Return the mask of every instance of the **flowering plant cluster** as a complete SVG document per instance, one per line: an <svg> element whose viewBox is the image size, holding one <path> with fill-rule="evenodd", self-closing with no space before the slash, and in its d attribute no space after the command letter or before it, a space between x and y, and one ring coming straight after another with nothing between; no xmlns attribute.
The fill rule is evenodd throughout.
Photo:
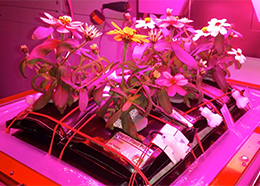
<svg viewBox="0 0 260 186"><path fill-rule="evenodd" d="M218 20L214 18L208 22L208 26L204 27L200 30L194 30L190 24L194 21L184 18L180 18L171 14L172 9L167 9L166 14L158 18L152 14L143 20L135 20L128 17L125 28L121 28L113 22L115 29L105 34L112 35L117 42L124 42L124 52L122 58L117 62L109 61L105 56L100 56L97 44L92 44L89 49L84 48L86 43L102 35L94 26L77 21L73 21L70 16L62 16L56 18L47 13L41 19L50 27L38 27L31 38L44 41L30 52L26 46L22 46L22 50L27 56L20 62L20 72L26 78L24 71L26 66L35 70L36 74L31 81L33 89L43 94L32 105L33 111L43 108L51 99L61 113L74 102L78 101L80 110L83 111L88 107L88 103L91 98L99 106L95 113L106 120L106 127L113 129L115 121L121 120L123 131L140 140L133 118L133 109L145 119L152 110L156 109L170 115L172 111L171 97L181 97L186 104L190 107L190 100L197 100L198 105L203 99L203 94L201 86L203 79L208 78L216 82L224 92L229 88L225 77L230 75L228 68L233 64L238 68L246 61L240 49L231 48L231 40L242 35L234 30L232 24L226 23L226 19ZM126 52L129 48L133 50L131 60L126 59ZM48 57L52 52L56 57ZM79 59L76 63L73 59Z"/></svg>

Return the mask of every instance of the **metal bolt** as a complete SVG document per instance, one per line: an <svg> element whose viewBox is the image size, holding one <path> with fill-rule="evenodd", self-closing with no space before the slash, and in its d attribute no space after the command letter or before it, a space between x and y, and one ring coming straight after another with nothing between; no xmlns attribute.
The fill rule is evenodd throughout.
<svg viewBox="0 0 260 186"><path fill-rule="evenodd" d="M244 155L240 157L241 160L245 162L248 162L249 160L249 158L245 155Z"/></svg>

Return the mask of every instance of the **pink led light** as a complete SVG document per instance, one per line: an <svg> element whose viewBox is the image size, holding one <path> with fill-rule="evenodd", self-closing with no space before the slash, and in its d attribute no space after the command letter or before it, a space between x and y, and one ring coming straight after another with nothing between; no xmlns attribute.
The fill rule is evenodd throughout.
<svg viewBox="0 0 260 186"><path fill-rule="evenodd" d="M257 17L259 22L260 22L260 1L258 0L251 0L255 11Z"/></svg>
<svg viewBox="0 0 260 186"><path fill-rule="evenodd" d="M165 14L167 8L172 8L172 15L179 15L180 13L184 7L183 7L186 1L187 0L162 0L158 1L150 0L139 0L139 12L146 13L161 14Z"/></svg>

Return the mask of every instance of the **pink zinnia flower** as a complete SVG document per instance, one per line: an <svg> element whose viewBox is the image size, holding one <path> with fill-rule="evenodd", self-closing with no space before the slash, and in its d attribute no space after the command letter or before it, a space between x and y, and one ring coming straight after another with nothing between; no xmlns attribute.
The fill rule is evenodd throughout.
<svg viewBox="0 0 260 186"><path fill-rule="evenodd" d="M172 15L172 9L167 8L166 13L166 15L162 15L159 20L158 18L156 21L158 21L156 22L160 24L159 27L165 28L171 25L176 28L180 28L184 27L187 23L190 23L194 21L187 19L189 18L181 18L181 19L177 16Z"/></svg>
<svg viewBox="0 0 260 186"><path fill-rule="evenodd" d="M58 26L57 31L57 32L62 33L67 33L72 32L72 34L79 38L81 38L81 35L76 31L80 31L81 32L80 26L84 24L83 23L78 21L75 21L73 22L71 17L66 15L62 16L61 15L58 19L54 17L48 13L45 12L44 15L48 18L41 17L42 20L46 23L53 26Z"/></svg>
<svg viewBox="0 0 260 186"><path fill-rule="evenodd" d="M186 18L183 18L179 19L178 17L174 16L168 16L164 19L159 19L157 20L160 24L161 22L160 27L161 27L165 28L171 25L176 28L180 28L184 27L187 23L193 22L193 21Z"/></svg>
<svg viewBox="0 0 260 186"><path fill-rule="evenodd" d="M166 86L167 88L167 92L169 96L173 96L177 93L183 96L187 93L186 92L181 86L187 85L188 81L182 74L177 74L174 76L172 76L169 72L165 71L166 72L163 72L164 79L158 79L157 78L156 83L161 86Z"/></svg>

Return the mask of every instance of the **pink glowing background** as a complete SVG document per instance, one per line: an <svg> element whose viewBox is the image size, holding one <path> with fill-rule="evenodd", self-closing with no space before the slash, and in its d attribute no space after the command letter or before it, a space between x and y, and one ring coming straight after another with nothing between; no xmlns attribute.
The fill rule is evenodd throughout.
<svg viewBox="0 0 260 186"><path fill-rule="evenodd" d="M0 58L1 65L0 72L0 84L1 90L0 95L0 99L9 96L31 89L30 80L32 76L28 69L28 79L24 79L19 73L18 64L24 56L20 51L20 46L26 43L30 49L38 43L31 39L31 34L38 25L45 26L38 17L43 16L44 11L48 12L55 16L63 15L68 11L68 7L62 0L27 0L23 1L19 0L0 0L0 39L1 43ZM206 25L209 20L214 17L220 19L226 18L228 23L234 23L234 29L238 31L244 36L242 40L240 39L234 40L233 44L234 48L240 47L244 55L260 59L260 23L257 19L257 15L254 10L252 2L259 5L259 0L230 0L192 0L189 7L189 0L128 0L131 5L131 12L132 16L142 17L144 13L153 13L159 15L165 13L165 8L172 8L181 17L190 15L190 19L195 21L191 24L195 29L199 29ZM121 1L119 0L70 0L75 18L77 20L91 24L90 19L91 12L96 9L100 10L103 4L111 2ZM113 41L113 37L110 37L105 34L101 37L94 41L101 46L101 54L113 60L120 60L122 57L123 43L118 43ZM97 26L100 31L104 33L112 29L111 21L115 21L119 26L123 27L124 17L122 13L107 9L103 11L106 18L106 24ZM247 76L247 74L241 74L241 76Z"/></svg>

